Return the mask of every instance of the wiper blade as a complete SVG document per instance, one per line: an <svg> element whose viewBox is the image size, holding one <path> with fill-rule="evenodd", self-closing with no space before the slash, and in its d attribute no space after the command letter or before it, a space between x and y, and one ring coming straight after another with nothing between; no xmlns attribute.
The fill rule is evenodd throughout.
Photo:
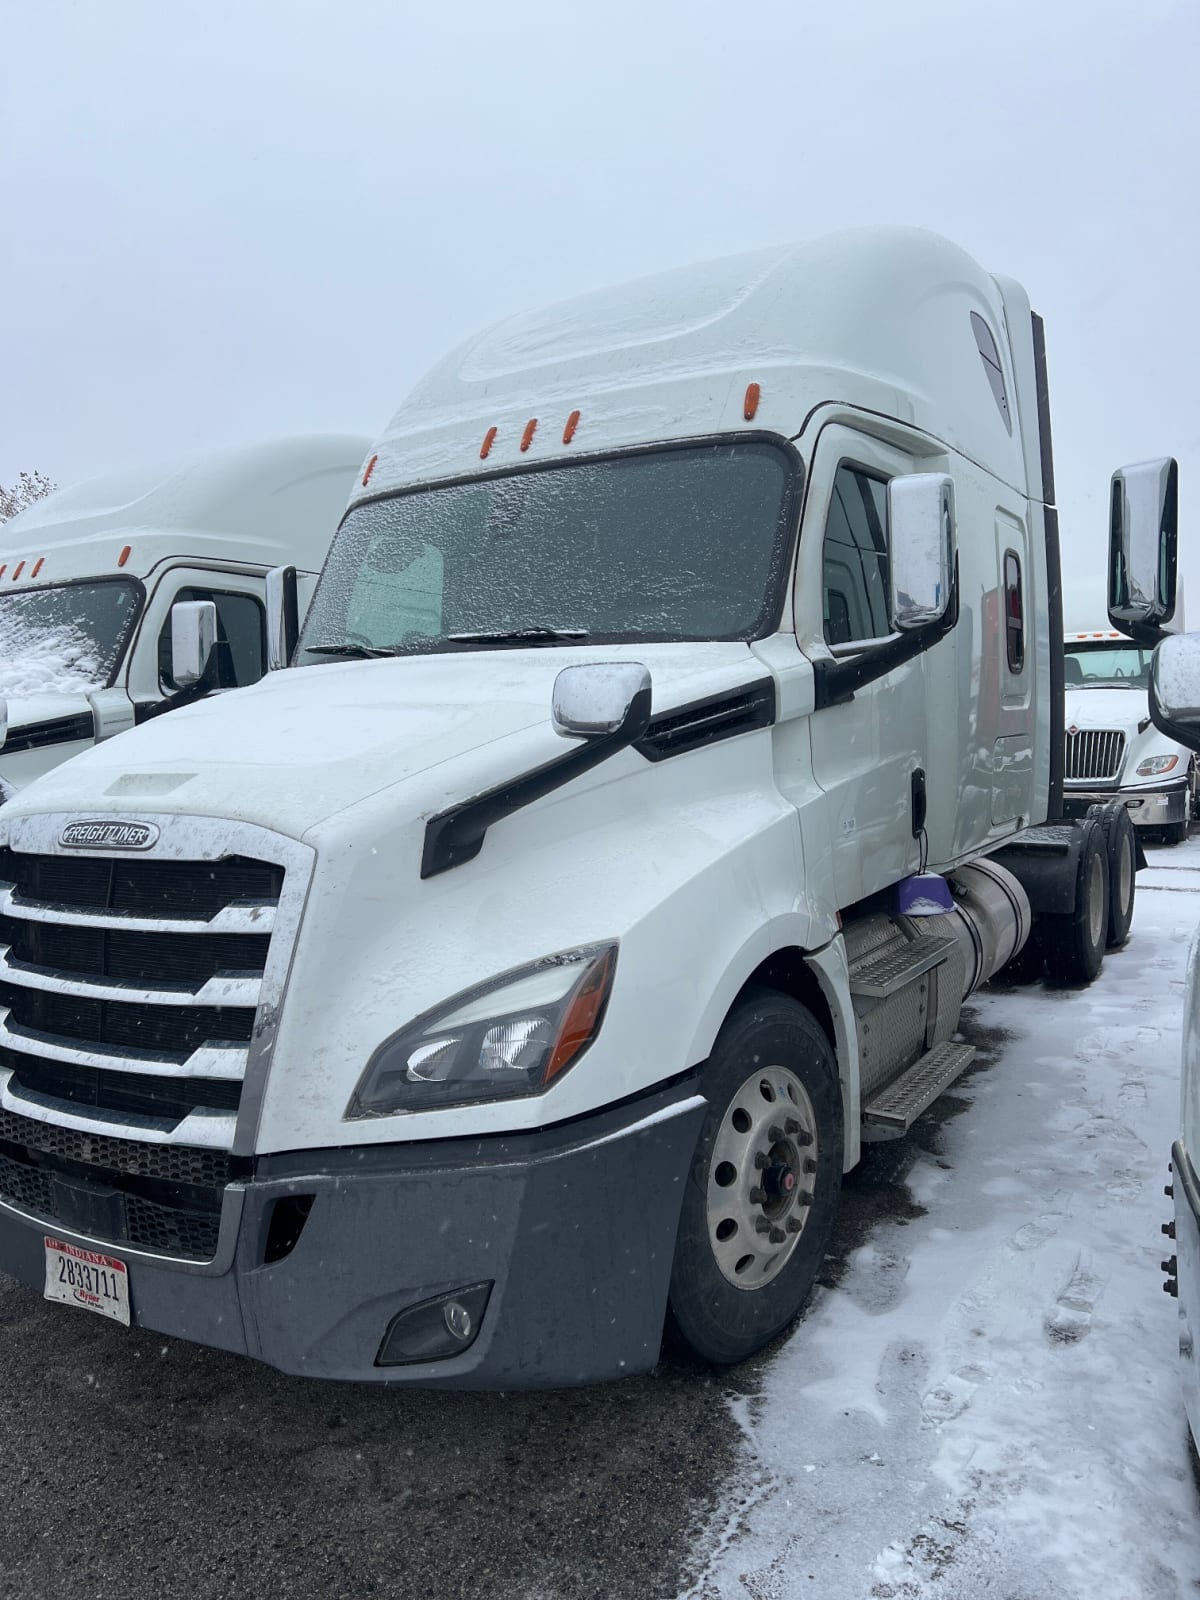
<svg viewBox="0 0 1200 1600"><path fill-rule="evenodd" d="M380 647L351 644L334 644L309 646L305 647L310 654L337 656L355 659L370 659L390 657L409 652L402 647Z"/></svg>
<svg viewBox="0 0 1200 1600"><path fill-rule="evenodd" d="M587 631L580 629L567 629L535 625L523 628L506 630L455 633L445 636L448 642L462 643L547 642L580 640L587 638Z"/></svg>

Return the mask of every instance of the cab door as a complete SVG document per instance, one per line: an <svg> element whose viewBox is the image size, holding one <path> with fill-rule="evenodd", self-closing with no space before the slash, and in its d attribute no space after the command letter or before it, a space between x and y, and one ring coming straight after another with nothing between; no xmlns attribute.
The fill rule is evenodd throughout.
<svg viewBox="0 0 1200 1600"><path fill-rule="evenodd" d="M263 578L254 574L207 569L195 565L169 568L160 578L147 605L131 657L128 684L130 697L138 705L160 701L176 689L171 674L171 611L178 602L212 600L217 610L217 660L218 684L221 689L243 687L257 681L266 672L266 629Z"/></svg>
<svg viewBox="0 0 1200 1600"><path fill-rule="evenodd" d="M927 732L924 658L919 656L860 688L849 701L815 710L809 721L813 778L826 797L835 899L842 909L918 870L922 845L914 830L914 792L925 785ZM806 497L795 593L797 636L809 655L846 659L876 651L894 636L889 623L890 549L887 519L887 483L891 477L929 468L901 449L839 424L824 427L814 455Z"/></svg>

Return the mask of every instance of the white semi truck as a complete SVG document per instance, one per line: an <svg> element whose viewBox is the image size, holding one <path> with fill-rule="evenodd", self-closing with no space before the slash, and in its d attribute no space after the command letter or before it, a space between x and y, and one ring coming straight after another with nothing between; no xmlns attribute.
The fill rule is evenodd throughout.
<svg viewBox="0 0 1200 1600"><path fill-rule="evenodd" d="M825 1252L843 1178L868 1140L900 1135L973 1058L958 1032L961 1004L1037 931L1048 970L1074 982L1094 975L1110 937L1111 815L1064 823L1059 559L1043 334L1024 291L927 232L871 229L690 268L503 322L458 349L419 384L375 446L326 561L292 664L236 696L204 698L44 777L0 810L0 1267L53 1298L310 1375L426 1385L511 1387L599 1381L653 1367L666 1325L707 1361L739 1360L786 1326L804 1303ZM179 608L175 680L194 683L210 660L211 610ZM1149 516L1137 474L1121 513L1136 531Z"/></svg>
<svg viewBox="0 0 1200 1600"><path fill-rule="evenodd" d="M1190 751L1154 726L1147 705L1152 650L1111 628L1068 633L1065 646L1065 691L1066 752L1064 797L1067 816L1085 815L1091 805L1120 800L1136 829L1160 833L1168 844L1178 844L1186 837L1192 816L1196 814L1198 790L1196 764Z"/></svg>
<svg viewBox="0 0 1200 1600"><path fill-rule="evenodd" d="M0 783L8 793L83 750L161 709L178 692L170 673L171 615L177 603L207 600L215 604L217 631L214 678L221 688L257 682L267 666L265 577L285 563L296 568L298 603L306 605L354 479L363 467L368 440L351 436L320 435L279 439L183 461L95 478L53 494L0 526L0 694L7 702L6 732L0 752Z"/></svg>

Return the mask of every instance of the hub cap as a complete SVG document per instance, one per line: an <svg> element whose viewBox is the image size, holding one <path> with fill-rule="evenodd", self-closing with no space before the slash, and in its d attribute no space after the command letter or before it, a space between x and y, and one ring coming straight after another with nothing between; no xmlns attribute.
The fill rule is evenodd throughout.
<svg viewBox="0 0 1200 1600"><path fill-rule="evenodd" d="M738 1289L754 1290L777 1275L794 1251L810 1215L818 1152L816 1122L811 1101L798 1077L787 1068L777 1066L757 1069L743 1084L726 1109L712 1152L708 1174L707 1221L710 1245L721 1274Z"/></svg>

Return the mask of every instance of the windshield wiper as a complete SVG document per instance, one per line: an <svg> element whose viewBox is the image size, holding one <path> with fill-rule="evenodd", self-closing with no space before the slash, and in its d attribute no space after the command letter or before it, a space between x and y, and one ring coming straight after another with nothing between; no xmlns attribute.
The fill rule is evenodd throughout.
<svg viewBox="0 0 1200 1600"><path fill-rule="evenodd" d="M410 653L406 647L381 647L345 643L341 644L306 646L310 654L338 656L356 659L371 659L388 657Z"/></svg>
<svg viewBox="0 0 1200 1600"><path fill-rule="evenodd" d="M506 630L455 633L445 636L447 642L462 643L533 643L581 640L587 638L587 631L580 629L565 629L536 625L528 627Z"/></svg>

